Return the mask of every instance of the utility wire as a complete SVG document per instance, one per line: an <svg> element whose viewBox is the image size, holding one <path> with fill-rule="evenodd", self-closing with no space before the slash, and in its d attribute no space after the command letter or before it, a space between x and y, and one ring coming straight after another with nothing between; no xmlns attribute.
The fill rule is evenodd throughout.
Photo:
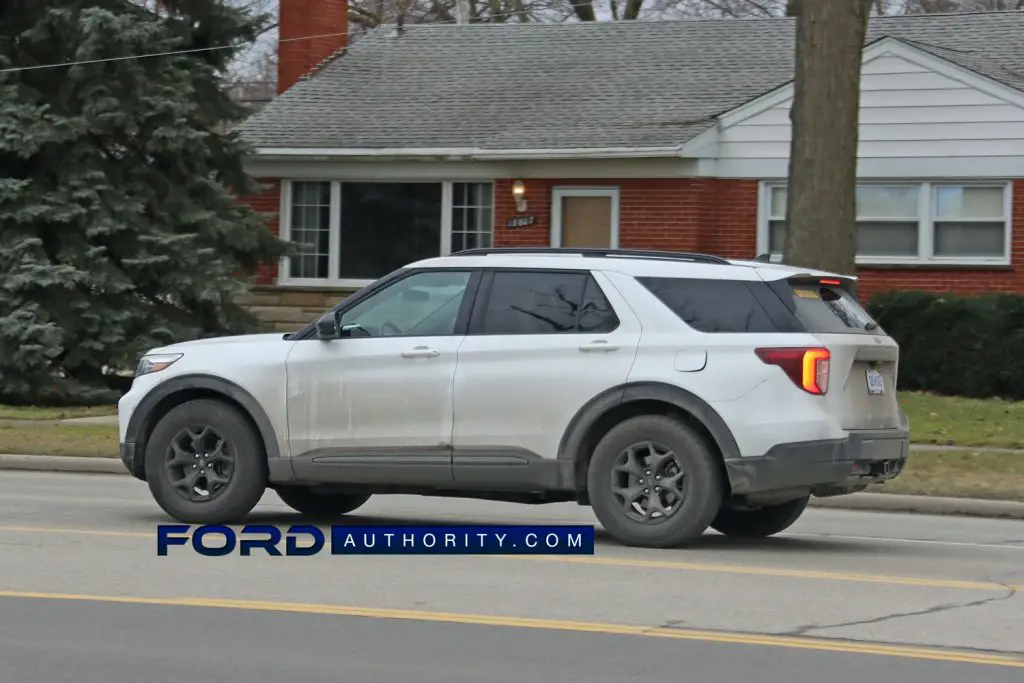
<svg viewBox="0 0 1024 683"><path fill-rule="evenodd" d="M0 74L18 72L85 65L159 57L191 54L231 49L243 49L252 43L237 44L188 49L104 58L73 61L17 67L0 68ZM279 39L277 43L283 43L337 37L343 37L351 35L356 32L349 32L332 33ZM456 20L442 20L423 23L418 25L457 24ZM520 16L517 12L498 13L488 16L488 18ZM381 25L373 28L383 28L390 25Z"/></svg>

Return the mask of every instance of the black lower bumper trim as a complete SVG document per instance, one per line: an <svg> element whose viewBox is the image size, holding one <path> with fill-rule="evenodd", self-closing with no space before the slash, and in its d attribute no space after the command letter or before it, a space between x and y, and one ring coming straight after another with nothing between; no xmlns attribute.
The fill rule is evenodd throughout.
<svg viewBox="0 0 1024 683"><path fill-rule="evenodd" d="M136 448L136 444L132 443L120 443L120 456L123 463L131 475L136 478L145 481L145 474L142 459L142 451Z"/></svg>
<svg viewBox="0 0 1024 683"><path fill-rule="evenodd" d="M902 472L909 453L909 434L905 429L865 432L854 432L846 439L790 443L774 446L764 456L726 459L725 465L733 494L740 495L789 489L835 487L857 488L890 480Z"/></svg>

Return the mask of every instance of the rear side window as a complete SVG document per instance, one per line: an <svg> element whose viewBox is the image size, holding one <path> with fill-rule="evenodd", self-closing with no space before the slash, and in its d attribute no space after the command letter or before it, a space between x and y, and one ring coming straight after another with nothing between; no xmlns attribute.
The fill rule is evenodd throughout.
<svg viewBox="0 0 1024 683"><path fill-rule="evenodd" d="M781 297L805 329L810 333L831 334L861 334L878 335L885 334L852 293L838 287L815 283L788 283L784 281L779 283L773 283L773 288Z"/></svg>
<svg viewBox="0 0 1024 683"><path fill-rule="evenodd" d="M499 271L494 274L488 298L482 312L482 321L472 324L476 334L502 335L585 333L607 333L618 327L619 322L609 302L592 276L588 272L516 271Z"/></svg>
<svg viewBox="0 0 1024 683"><path fill-rule="evenodd" d="M779 330L753 292L751 285L756 286L760 283L749 283L744 281L674 278L637 278L637 280L685 322L696 330L707 333L773 333Z"/></svg>

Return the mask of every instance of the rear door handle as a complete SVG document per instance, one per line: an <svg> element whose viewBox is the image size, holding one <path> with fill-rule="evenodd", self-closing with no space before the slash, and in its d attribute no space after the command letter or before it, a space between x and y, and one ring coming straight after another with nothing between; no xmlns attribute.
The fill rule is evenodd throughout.
<svg viewBox="0 0 1024 683"><path fill-rule="evenodd" d="M595 340L595 341L578 346L580 352L609 352L617 350L621 347L617 345L613 345L604 340Z"/></svg>
<svg viewBox="0 0 1024 683"><path fill-rule="evenodd" d="M436 357L440 355L440 351L436 349L423 346L417 346L410 350L402 352L401 355L404 358L417 358Z"/></svg>

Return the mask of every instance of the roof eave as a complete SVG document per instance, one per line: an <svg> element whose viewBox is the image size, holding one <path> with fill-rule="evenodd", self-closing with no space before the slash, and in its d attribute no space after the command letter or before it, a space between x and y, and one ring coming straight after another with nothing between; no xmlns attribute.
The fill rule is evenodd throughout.
<svg viewBox="0 0 1024 683"><path fill-rule="evenodd" d="M633 158L680 158L682 145L656 147L627 147L560 149L492 149L470 148L290 148L256 147L255 157L267 160L290 160L301 159L323 161L342 159L395 159L489 161L610 159Z"/></svg>

